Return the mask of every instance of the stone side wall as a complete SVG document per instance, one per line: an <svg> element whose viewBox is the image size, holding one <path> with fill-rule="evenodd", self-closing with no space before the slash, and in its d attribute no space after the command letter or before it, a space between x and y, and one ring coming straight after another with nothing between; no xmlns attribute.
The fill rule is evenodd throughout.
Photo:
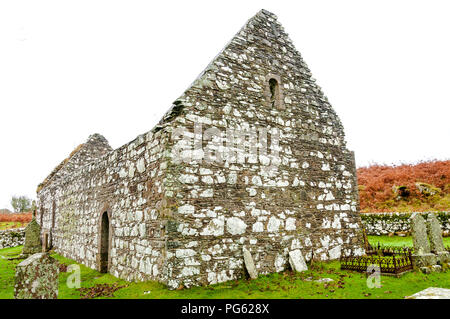
<svg viewBox="0 0 450 319"><path fill-rule="evenodd" d="M242 246L246 246L252 253L258 273L281 271L288 267L288 251L300 247L306 259L331 260L347 254L363 254L355 167L353 153L346 149L342 125L305 64L274 15L263 11L249 21L176 103L166 117L174 127L184 127L204 149L208 147L204 132L209 128L216 128L220 131L221 149L227 150L225 134L227 129L249 130L263 128L269 129L269 152L279 149L279 158L273 174L266 170L270 156L247 156L247 150L255 143L247 139L240 140L232 149L237 152L235 163L219 164L208 164L204 159L180 164L174 155L168 169L168 182L174 194L170 200L174 209L167 228L168 236L167 254L170 276L169 287L209 284L241 277L243 269ZM270 78L277 79L280 91L274 104L270 104ZM279 146L270 143L276 131L280 132ZM191 154L194 159L203 151L193 150ZM202 124L203 132L198 131L198 124Z"/></svg>
<svg viewBox="0 0 450 319"><path fill-rule="evenodd" d="M367 213L361 214L361 219L364 226L368 235L387 235L391 233L404 232L410 232L410 222L409 218L414 213L404 213L395 212L391 213ZM435 213L441 225L443 232L450 233L450 212L438 212L440 213ZM425 212L421 213L424 217L431 212Z"/></svg>
<svg viewBox="0 0 450 319"><path fill-rule="evenodd" d="M25 228L18 228L14 229L4 230L0 231L0 249L14 247L19 246L24 244L25 236Z"/></svg>
<svg viewBox="0 0 450 319"><path fill-rule="evenodd" d="M164 230L163 219L159 218L164 206L163 194L164 188L163 182L165 162L164 160L166 135L163 130L142 135L131 142L111 152L99 159L67 175L43 188L38 195L42 216L42 232L49 232L53 246L58 253L97 270L99 266L99 241L101 214L107 210L110 217L110 263L109 272L115 276L129 280L163 280L164 272Z"/></svg>

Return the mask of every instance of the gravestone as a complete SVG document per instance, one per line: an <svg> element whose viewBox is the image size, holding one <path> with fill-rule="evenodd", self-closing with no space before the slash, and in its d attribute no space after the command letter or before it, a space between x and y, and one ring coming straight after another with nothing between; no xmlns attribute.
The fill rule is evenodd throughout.
<svg viewBox="0 0 450 319"><path fill-rule="evenodd" d="M48 232L44 232L43 234L42 247L42 252L44 253L48 251L49 249L49 234Z"/></svg>
<svg viewBox="0 0 450 319"><path fill-rule="evenodd" d="M22 256L26 257L33 254L42 252L41 238L40 237L41 230L40 225L36 222L35 211L33 217L29 224L25 227L25 239L24 246L22 252Z"/></svg>
<svg viewBox="0 0 450 319"><path fill-rule="evenodd" d="M436 256L430 252L430 245L428 241L427 234L427 229L425 221L422 216L418 213L414 213L410 218L411 229L411 233L413 238L414 254L412 256L412 262L415 269L425 267L432 266L436 264Z"/></svg>
<svg viewBox="0 0 450 319"><path fill-rule="evenodd" d="M250 251L243 247L243 251L244 261L245 266L250 276L250 278L255 279L258 277L258 274L252 257Z"/></svg>
<svg viewBox="0 0 450 319"><path fill-rule="evenodd" d="M308 269L306 263L300 250L301 249L297 249L289 252L289 262L291 266L292 270L299 272L305 271Z"/></svg>
<svg viewBox="0 0 450 319"><path fill-rule="evenodd" d="M429 242L427 236L427 229L425 221L421 215L415 212L410 218L411 222L411 232L413 239L413 243L414 249L416 254L425 254L430 253L430 247Z"/></svg>
<svg viewBox="0 0 450 319"><path fill-rule="evenodd" d="M443 242L441 226L435 214L430 213L428 216L427 223L427 227L428 237L430 241L430 249L432 253L436 254L437 260L441 265L445 263L450 263L450 253L446 250Z"/></svg>
<svg viewBox="0 0 450 319"><path fill-rule="evenodd" d="M59 273L59 268L56 260L45 253L38 253L29 257L17 265L15 277L14 298L17 299L56 299L58 295Z"/></svg>
<svg viewBox="0 0 450 319"><path fill-rule="evenodd" d="M364 228L362 229L363 233L364 247L364 248L366 252L371 251L372 249L372 248L368 240L367 233L366 229Z"/></svg>

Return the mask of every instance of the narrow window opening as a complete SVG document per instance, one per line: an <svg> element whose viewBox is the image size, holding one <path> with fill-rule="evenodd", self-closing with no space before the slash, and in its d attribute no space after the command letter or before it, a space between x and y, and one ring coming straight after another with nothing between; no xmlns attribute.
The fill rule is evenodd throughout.
<svg viewBox="0 0 450 319"><path fill-rule="evenodd" d="M48 242L47 244L48 248L53 248L53 237L55 225L55 221L56 205L55 201L53 201L52 210L52 216L50 233L48 235Z"/></svg>
<svg viewBox="0 0 450 319"><path fill-rule="evenodd" d="M56 208L56 204L53 200L52 213L52 222L51 226L52 230L52 232L55 226L55 214Z"/></svg>
<svg viewBox="0 0 450 319"><path fill-rule="evenodd" d="M44 212L44 208L41 204L40 211L40 226L42 230L43 227L43 218Z"/></svg>
<svg viewBox="0 0 450 319"><path fill-rule="evenodd" d="M279 98L279 87L278 82L276 79L272 78L269 80L270 96L270 103L272 107L274 107L278 104Z"/></svg>

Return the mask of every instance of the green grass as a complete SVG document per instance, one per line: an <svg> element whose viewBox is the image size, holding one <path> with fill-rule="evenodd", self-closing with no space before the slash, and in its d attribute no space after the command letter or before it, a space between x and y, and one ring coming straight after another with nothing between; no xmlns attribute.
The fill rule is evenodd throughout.
<svg viewBox="0 0 450 319"><path fill-rule="evenodd" d="M224 298L239 299L255 298L268 299L273 298L316 299L370 299L403 298L430 287L450 288L450 272L442 273L434 273L427 275L417 272L410 272L399 278L387 276L381 276L382 288L367 288L367 278L365 274L340 270L338 261L324 263L318 263L310 266L308 271L300 273L293 273L289 271L262 276L255 280L242 279L205 287L196 287L189 289L170 291L162 284L155 282L130 283L116 278L109 274L103 274L81 265L81 287L92 287L98 284L116 284L127 286L116 291L112 298L121 298L126 299L133 298L146 299L181 298L185 299L212 298L220 299ZM13 298L14 269L19 261L9 261L3 258L17 255L21 252L21 247L0 250L0 298ZM69 273L60 273L59 298L64 299L80 299L80 294L79 290L67 288L66 283ZM379 236L376 240L389 245L409 243L411 238ZM67 265L76 263L69 259L53 254L58 261ZM334 282L327 284L312 281L319 278L333 278ZM370 241L374 243L375 238L371 236ZM313 280L307 280L311 276Z"/></svg>
<svg viewBox="0 0 450 319"><path fill-rule="evenodd" d="M0 230L10 229L14 228L18 228L26 226L27 223L17 222L0 222Z"/></svg>
<svg viewBox="0 0 450 319"><path fill-rule="evenodd" d="M16 256L21 253L22 249L22 245L18 247L2 249L0 251L0 299L9 299L13 297L14 291L14 281L15 269L16 265L21 261L19 260L15 260L9 261L4 258L7 258Z"/></svg>
<svg viewBox="0 0 450 319"><path fill-rule="evenodd" d="M375 247L379 242L381 245L398 246L408 246L412 247L413 243L412 242L412 237L410 236L405 237L393 236L392 237L386 236L367 236L370 244ZM445 237L444 239L443 237L444 245L446 246L450 246L450 237Z"/></svg>

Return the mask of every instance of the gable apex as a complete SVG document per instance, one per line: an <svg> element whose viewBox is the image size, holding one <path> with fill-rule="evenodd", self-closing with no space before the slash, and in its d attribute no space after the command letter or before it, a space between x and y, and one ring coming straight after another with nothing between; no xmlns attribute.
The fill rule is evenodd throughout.
<svg viewBox="0 0 450 319"><path fill-rule="evenodd" d="M186 99L187 93L193 89L217 89L221 90L226 89L228 85L213 75L220 71L221 59L236 59L240 62L246 62L241 59L255 59L261 55L256 50L255 42L260 42L269 47L273 47L277 46L277 50L284 50L279 48L280 44L296 51L297 57L301 59L300 55L296 50L281 24L277 20L277 16L268 10L262 9L245 22L243 26L219 52L189 86L187 90L178 98L173 102L171 107L156 126L159 129L167 122L172 120L173 118L182 113L184 107L193 105ZM237 56L229 47L236 46L249 46L253 52L252 56ZM270 26L270 31L265 30L263 34L260 31L259 25ZM304 64L304 72L310 75L308 67Z"/></svg>
<svg viewBox="0 0 450 319"><path fill-rule="evenodd" d="M157 126L159 130L167 123L186 113L188 109L197 108L215 110L227 101L231 104L230 95L231 88L239 89L242 96L238 103L252 103L256 98L261 106L267 106L271 103L267 99L269 88L268 82L273 78L277 80L279 87L283 90L289 89L291 93L297 91L301 97L294 100L282 93L278 95L280 99L278 106L279 110L299 108L307 108L336 123L338 127L342 127L340 120L328 101L322 90L317 84L308 66L305 62L281 24L277 21L277 16L269 11L262 9L247 21L244 25L216 56L212 60L188 88L173 104L171 108L164 116ZM202 105L198 96L217 96L217 104ZM339 135L344 136L343 130ZM346 142L342 138L342 143Z"/></svg>

